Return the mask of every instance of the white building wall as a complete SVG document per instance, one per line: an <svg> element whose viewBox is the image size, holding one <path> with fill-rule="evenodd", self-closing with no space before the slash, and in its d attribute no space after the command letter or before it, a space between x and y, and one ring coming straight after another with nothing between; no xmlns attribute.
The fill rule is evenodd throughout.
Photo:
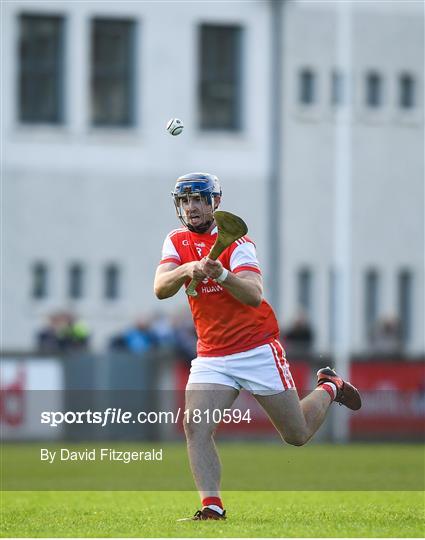
<svg viewBox="0 0 425 540"><path fill-rule="evenodd" d="M268 102L256 97L268 94L268 7L260 2L243 9L237 4L202 3L106 3L40 2L34 3L17 2L5 4L3 46L5 80L9 81L4 90L4 154L3 175L5 196L7 244L4 271L6 317L4 321L4 348L25 349L32 345L35 332L52 309L69 306L84 318L94 331L94 342L99 348L110 335L129 323L138 315L160 309L169 311L186 302L183 292L176 299L161 303L154 298L151 284L166 232L178 225L170 194L177 176L195 170L211 171L221 178L224 191L223 208L248 216L251 234L260 243L260 258L265 249L265 191L261 188L268 159ZM66 124L62 127L29 127L16 122L17 16L24 11L66 15ZM89 119L89 24L91 18L98 15L127 16L138 21L137 121L134 130L92 129ZM236 23L244 27L243 109L250 114L242 132L234 135L201 134L197 127L197 66L196 45L198 25L204 22ZM123 269L123 297L112 304L101 299L101 266L110 261L118 261ZM45 260L52 270L51 295L46 301L29 300L30 265L34 260ZM65 277L67 266L74 261L81 261L88 270L87 297L71 304L67 299ZM164 130L170 116L183 117L186 126L184 135L173 139Z"/></svg>
<svg viewBox="0 0 425 540"><path fill-rule="evenodd" d="M194 170L207 170L220 176L224 191L223 207L246 218L267 279L267 186L269 167L270 6L268 2L172 2L168 3L26 2L19 0L3 4L2 45L4 234L3 347L10 349L26 349L32 346L34 334L52 309L69 306L82 316L94 331L95 345L101 348L107 338L138 315L158 310L171 311L186 301L182 292L173 300L158 302L152 294L152 281L164 235L177 224L170 195L176 176ZM415 278L414 335L411 352L424 352L423 204L423 20L420 4L378 2L353 4L353 64L354 70L353 139L352 348L356 353L364 348L363 273L370 264L382 270L383 314L396 309L396 274L402 266L413 270ZM336 117L329 100L331 70L336 64L336 6L326 2L286 2L284 72L282 239L282 312L278 317L287 325L297 310L296 271L305 264L314 271L313 315L319 351L329 350L329 273L332 262ZM17 15L24 11L66 15L65 125L61 127L28 127L17 123ZM136 127L123 130L91 128L89 116L90 18L101 15L131 17L138 22ZM243 25L243 131L234 135L202 133L197 129L197 26L205 22ZM395 103L396 77L401 70L412 71L419 83L420 103L412 115L402 114ZM364 72L373 67L385 78L386 100L381 112L373 115L363 105ZM319 76L319 104L307 110L297 105L297 72L302 67L311 67ZM30 300L30 265L36 260L46 260L51 268L51 296L42 302ZM112 303L102 299L101 269L105 263L118 261L123 271L123 297ZM66 294L66 268L74 259L87 266L87 297L71 305ZM165 133L165 122L174 115L185 120L185 133L175 139Z"/></svg>
<svg viewBox="0 0 425 540"><path fill-rule="evenodd" d="M351 347L354 352L363 352L366 347L364 332L364 273L370 265L380 269L382 297L381 316L397 313L397 273L405 267L414 273L414 328L410 351L418 353L424 350L423 267L424 258L423 79L423 19L420 6L403 8L400 4L354 4L352 23L353 108L352 139L352 322ZM285 314L294 316L297 310L296 273L301 266L310 266L314 273L313 314L319 350L329 351L329 273L332 263L334 246L333 221L334 211L336 114L330 102L331 71L337 66L337 5L313 3L295 4L288 3L286 23L285 88L283 173L284 190L282 230L285 262L282 300ZM300 107L297 103L297 75L300 68L312 68L318 76L318 103L311 107ZM377 113L364 106L364 77L369 68L377 71L384 77L384 104ZM397 78L404 70L416 76L418 102L414 112L402 112L397 103Z"/></svg>

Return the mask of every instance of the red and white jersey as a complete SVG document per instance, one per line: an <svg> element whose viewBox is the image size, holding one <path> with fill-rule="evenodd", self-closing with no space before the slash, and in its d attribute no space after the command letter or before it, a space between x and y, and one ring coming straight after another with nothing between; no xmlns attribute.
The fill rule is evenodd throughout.
<svg viewBox="0 0 425 540"><path fill-rule="evenodd" d="M198 338L197 356L223 356L245 351L268 343L278 338L279 330L276 318L270 306L264 299L259 307L254 307L243 304L226 291L224 287L207 277L197 288L198 297L188 297ZM216 239L217 227L210 233L200 234L191 232L186 228L180 228L169 233L164 242L160 264L172 262L178 265L201 259L207 256ZM233 243L218 258L225 268L236 274L242 271L247 270L261 274L254 243L247 235ZM187 288L190 279L184 284Z"/></svg>

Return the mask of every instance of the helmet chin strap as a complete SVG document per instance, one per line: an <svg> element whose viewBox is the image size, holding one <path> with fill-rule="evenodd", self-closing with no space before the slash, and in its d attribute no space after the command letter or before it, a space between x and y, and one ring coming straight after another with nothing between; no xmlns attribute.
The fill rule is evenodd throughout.
<svg viewBox="0 0 425 540"><path fill-rule="evenodd" d="M210 220L210 221L199 226L195 227L189 224L187 224L187 228L192 232L199 233L205 233L210 227L213 222L213 219Z"/></svg>

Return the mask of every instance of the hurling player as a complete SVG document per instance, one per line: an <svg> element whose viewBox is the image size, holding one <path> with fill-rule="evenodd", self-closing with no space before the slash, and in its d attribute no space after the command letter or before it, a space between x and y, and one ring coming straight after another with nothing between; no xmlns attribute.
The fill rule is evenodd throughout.
<svg viewBox="0 0 425 540"><path fill-rule="evenodd" d="M217 235L214 213L221 201L222 192L217 176L205 173L191 173L179 178L172 193L177 214L183 226L170 232L164 241L161 260L156 272L154 290L157 297L163 299L173 296L193 279L200 280L197 290L198 296L188 298L198 338L197 356L192 362L186 390L186 410L198 410L230 409L242 388L251 392L270 417L281 436L287 443L298 446L304 445L320 427L332 402L338 402L355 411L361 407L361 399L357 390L328 367L318 370L317 388L303 399L299 399L284 350L279 340L278 324L273 310L264 298L261 271L253 241L247 235L230 245L215 262L207 257ZM184 426L191 469L201 500L202 507L190 520L226 519L220 494L220 464L213 436L218 425L211 420L212 415L201 415L201 422L195 422L190 414L185 416Z"/></svg>

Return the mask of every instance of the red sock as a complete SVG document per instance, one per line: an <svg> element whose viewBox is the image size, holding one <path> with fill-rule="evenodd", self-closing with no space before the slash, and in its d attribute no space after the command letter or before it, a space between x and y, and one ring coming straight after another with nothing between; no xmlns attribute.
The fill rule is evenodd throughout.
<svg viewBox="0 0 425 540"><path fill-rule="evenodd" d="M332 402L335 399L336 395L336 386L332 383L326 383L321 384L320 387L321 388L327 392L331 398Z"/></svg>
<svg viewBox="0 0 425 540"><path fill-rule="evenodd" d="M223 505L221 499L218 497L207 497L203 499L202 500L202 506L204 507L212 505L215 505L223 509Z"/></svg>

